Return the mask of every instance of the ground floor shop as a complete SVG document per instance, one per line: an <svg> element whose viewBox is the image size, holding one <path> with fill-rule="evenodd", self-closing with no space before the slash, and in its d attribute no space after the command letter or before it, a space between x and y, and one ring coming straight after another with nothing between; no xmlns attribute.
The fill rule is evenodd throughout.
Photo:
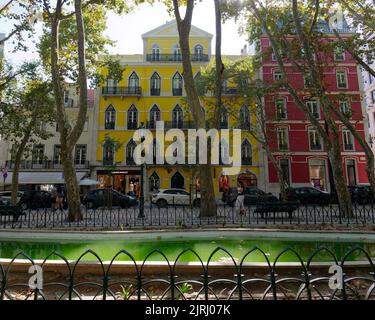
<svg viewBox="0 0 375 320"><path fill-rule="evenodd" d="M179 166L147 166L143 168L144 192L146 197L159 189L176 188L184 189L189 192L200 192L200 180L197 167ZM142 171L140 166L135 168L117 168L116 170L102 169L96 170L96 176L91 178L97 179L99 183L98 187L103 188L111 187L121 193L128 194L132 193L139 198L141 192L142 178ZM222 194L231 187L236 187L240 185L245 187L250 186L258 186L262 187L263 182L259 178L259 167L244 167L238 175L232 176L224 175L222 167L211 167L215 194L217 198L221 198Z"/></svg>
<svg viewBox="0 0 375 320"><path fill-rule="evenodd" d="M333 178L332 171L330 162L327 156L299 155L291 155L289 156L278 156L277 160L285 178L291 186L312 186L324 191L332 192ZM365 169L366 165L366 159L364 155L343 155L342 160L343 171L346 182L348 186L363 184L368 184L368 181ZM272 163L269 160L268 167L268 171L270 187L277 189L278 187L278 180L276 171Z"/></svg>

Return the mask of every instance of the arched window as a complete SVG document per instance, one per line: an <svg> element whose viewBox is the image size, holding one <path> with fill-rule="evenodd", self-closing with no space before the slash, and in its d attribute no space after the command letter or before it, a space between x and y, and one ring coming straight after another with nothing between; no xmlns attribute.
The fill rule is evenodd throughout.
<svg viewBox="0 0 375 320"><path fill-rule="evenodd" d="M114 164L115 152L115 147L114 143L110 140L109 139L104 143L103 148L103 164L104 166L108 165L112 165Z"/></svg>
<svg viewBox="0 0 375 320"><path fill-rule="evenodd" d="M177 172L172 176L171 181L171 188L175 188L184 189L184 177L178 172Z"/></svg>
<svg viewBox="0 0 375 320"><path fill-rule="evenodd" d="M134 72L130 75L129 79L128 83L129 83L128 93L133 94L137 94L139 91L139 79L138 75Z"/></svg>
<svg viewBox="0 0 375 320"><path fill-rule="evenodd" d="M110 130L116 129L115 128L116 116L116 112L113 106L111 105L109 105L106 110L105 113L105 129Z"/></svg>
<svg viewBox="0 0 375 320"><path fill-rule="evenodd" d="M178 105L176 105L172 112L172 128L177 128L182 129L183 127L183 112L182 108Z"/></svg>
<svg viewBox="0 0 375 320"><path fill-rule="evenodd" d="M203 59L203 46L201 45L196 45L194 48L194 52L193 61L202 61Z"/></svg>
<svg viewBox="0 0 375 320"><path fill-rule="evenodd" d="M175 45L177 46L174 46L172 50L173 50L173 61L179 61L183 60L181 58L181 51L179 45Z"/></svg>
<svg viewBox="0 0 375 320"><path fill-rule="evenodd" d="M241 156L242 164L245 165L252 165L252 146L248 140L246 139L242 142L241 147Z"/></svg>
<svg viewBox="0 0 375 320"><path fill-rule="evenodd" d="M172 79L172 92L173 96L182 96L182 92L183 80L181 74L178 72L176 72Z"/></svg>
<svg viewBox="0 0 375 320"><path fill-rule="evenodd" d="M127 128L130 129L134 129L134 130L138 128L138 112L135 106L133 105L132 104L127 113Z"/></svg>
<svg viewBox="0 0 375 320"><path fill-rule="evenodd" d="M161 80L161 79L158 73L156 72L155 71L151 77L150 88L150 95L153 96L160 96Z"/></svg>
<svg viewBox="0 0 375 320"><path fill-rule="evenodd" d="M220 129L228 129L228 112L227 110L223 105L222 108L220 116Z"/></svg>
<svg viewBox="0 0 375 320"><path fill-rule="evenodd" d="M150 191L155 191L160 189L160 178L158 174L154 171L150 177L149 180Z"/></svg>
<svg viewBox="0 0 375 320"><path fill-rule="evenodd" d="M156 44L152 46L151 51L151 56L150 54L151 61L160 61L161 56L160 53L160 47Z"/></svg>
<svg viewBox="0 0 375 320"><path fill-rule="evenodd" d="M126 164L129 165L133 165L135 164L134 157L134 151L137 145L133 139L131 139L126 146Z"/></svg>
<svg viewBox="0 0 375 320"><path fill-rule="evenodd" d="M149 128L154 129L156 128L156 121L160 121L160 109L156 106L158 105L153 105L153 106L150 111Z"/></svg>
<svg viewBox="0 0 375 320"><path fill-rule="evenodd" d="M239 128L242 129L250 129L250 114L248 106L243 105L240 109L239 116Z"/></svg>

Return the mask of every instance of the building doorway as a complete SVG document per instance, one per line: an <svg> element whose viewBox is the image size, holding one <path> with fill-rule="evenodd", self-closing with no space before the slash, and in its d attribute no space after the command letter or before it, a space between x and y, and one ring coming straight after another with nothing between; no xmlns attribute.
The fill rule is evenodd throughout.
<svg viewBox="0 0 375 320"><path fill-rule="evenodd" d="M355 160L351 159L347 159L349 160L346 160L347 179L347 182L349 186L353 186L357 185L356 168L356 164Z"/></svg>
<svg viewBox="0 0 375 320"><path fill-rule="evenodd" d="M310 182L312 186L323 191L327 191L326 171L326 167L325 160L315 159L309 161L309 170Z"/></svg>
<svg viewBox="0 0 375 320"><path fill-rule="evenodd" d="M184 189L184 177L178 172L177 172L172 176L171 181L171 188L177 188Z"/></svg>

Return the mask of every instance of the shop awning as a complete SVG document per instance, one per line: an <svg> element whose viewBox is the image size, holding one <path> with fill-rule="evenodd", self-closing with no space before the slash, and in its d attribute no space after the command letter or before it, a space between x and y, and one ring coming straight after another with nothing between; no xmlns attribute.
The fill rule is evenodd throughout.
<svg viewBox="0 0 375 320"><path fill-rule="evenodd" d="M40 172L19 172L19 183L24 185L29 184L35 184L39 185L48 184L65 184L64 176L63 172ZM80 181L88 172L76 172L77 181ZM12 178L12 172L8 172L8 175L5 184L7 185L11 184ZM3 185L3 181L0 176L0 185Z"/></svg>

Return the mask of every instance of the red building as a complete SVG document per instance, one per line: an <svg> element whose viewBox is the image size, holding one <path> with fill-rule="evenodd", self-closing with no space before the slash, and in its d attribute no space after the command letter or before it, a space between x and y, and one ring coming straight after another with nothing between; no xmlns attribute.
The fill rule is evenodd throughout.
<svg viewBox="0 0 375 320"><path fill-rule="evenodd" d="M327 191L331 191L332 177L328 157L321 140L312 126L287 90L281 88L273 93L265 96L265 108L267 123L267 130L271 138L271 146L275 156L291 186L314 186ZM367 122L365 124L365 106L361 100L362 86L362 80L359 67L348 52L336 52L332 58L333 63L324 68L324 79L330 99L342 110L348 113L351 121L365 138L368 134ZM340 121L336 121L339 131L342 150L342 163L346 180L348 185L363 184L368 183L367 176L365 171L366 161L365 154L360 146L348 130L344 127ZM267 36L262 36L260 42L262 58L261 76L264 82L272 83L283 77L279 71L277 62L274 56L269 53L273 51ZM308 91L303 89L309 84L304 82L304 77L292 64L285 61L288 78L304 100L308 95ZM269 190L277 193L279 189L276 171L269 159L266 174L269 184ZM306 103L319 120L322 126L325 127L324 117L320 109L319 101L310 97ZM328 33L325 41L334 39L334 35ZM352 36L349 32L343 32L342 36Z"/></svg>

